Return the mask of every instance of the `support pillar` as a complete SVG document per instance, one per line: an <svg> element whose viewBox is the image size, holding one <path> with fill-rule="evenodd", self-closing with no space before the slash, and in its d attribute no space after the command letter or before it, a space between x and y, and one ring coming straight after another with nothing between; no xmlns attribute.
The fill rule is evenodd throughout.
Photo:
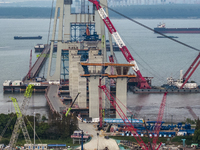
<svg viewBox="0 0 200 150"><path fill-rule="evenodd" d="M116 97L122 102L120 103L117 99L117 103L125 115L127 115L127 111L125 107L123 106L127 106L127 78L122 78L118 77L117 79L116 86ZM117 111L116 112L116 117L116 118L120 118L119 114L117 112L118 110L120 109L116 106Z"/></svg>
<svg viewBox="0 0 200 150"><path fill-rule="evenodd" d="M99 82L99 77L101 76L91 76L87 79L89 79L89 117L95 118L99 118L99 86L98 88Z"/></svg>
<svg viewBox="0 0 200 150"><path fill-rule="evenodd" d="M80 74L84 74L84 72L82 67L79 62L78 67L79 72L78 83L79 83L78 90L80 93L79 97L78 98L78 104L80 108L86 108L87 106L87 79L85 77L81 77Z"/></svg>
<svg viewBox="0 0 200 150"><path fill-rule="evenodd" d="M78 65L80 61L81 56L79 55L77 55L78 49L77 51L74 47L70 47L69 54L69 87L70 95L72 98L73 99L75 98L79 91L78 90L78 85L79 87L78 80L79 77L80 73L79 75ZM77 104L77 101L76 102Z"/></svg>

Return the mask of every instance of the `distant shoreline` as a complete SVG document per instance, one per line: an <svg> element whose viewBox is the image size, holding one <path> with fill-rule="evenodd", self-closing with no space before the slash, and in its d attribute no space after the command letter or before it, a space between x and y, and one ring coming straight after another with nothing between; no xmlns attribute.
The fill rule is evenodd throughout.
<svg viewBox="0 0 200 150"><path fill-rule="evenodd" d="M130 18L145 19L159 19L163 18L168 19L199 19L200 17L200 8L199 10L200 5L134 5L136 6L118 7L110 8ZM0 19L22 19L27 18L31 19L35 18L35 19L39 18L44 19L50 18L51 12L51 8L49 7L0 7ZM116 19L120 18L124 18L124 17L117 14L111 10L109 10L110 19L111 18L116 18ZM53 11L53 16L51 17L54 17L54 13L55 9Z"/></svg>

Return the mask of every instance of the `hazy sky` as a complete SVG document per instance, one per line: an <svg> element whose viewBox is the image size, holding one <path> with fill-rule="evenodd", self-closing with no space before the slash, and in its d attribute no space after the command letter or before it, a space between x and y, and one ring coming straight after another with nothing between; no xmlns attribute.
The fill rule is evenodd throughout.
<svg viewBox="0 0 200 150"><path fill-rule="evenodd" d="M53 1L51 0L0 0L0 2L17 2L30 1Z"/></svg>
<svg viewBox="0 0 200 150"><path fill-rule="evenodd" d="M198 4L200 3L200 0L166 0L165 3L178 3L176 4L181 3L190 4L188 3L195 4L193 3ZM128 3L135 3L140 2L142 4L148 1L150 3L161 3L161 0L127 0ZM0 0L1 3L4 2L8 3L13 2L23 2L27 1L25 2L32 1L41 1L39 2L43 1L47 1L51 2L52 0ZM123 0L115 0L115 2L118 1L125 1ZM111 1L113 0L109 0L107 1ZM57 0L54 0L55 1Z"/></svg>
<svg viewBox="0 0 200 150"><path fill-rule="evenodd" d="M29 1L53 1L51 0L0 0L0 2L16 2ZM200 0L166 0L166 2L180 2L178 3L182 2L186 2L186 3L198 1ZM156 1L160 2L162 0L148 0L151 1ZM127 0L130 1L137 1L135 0ZM146 0L140 0L141 2ZM57 0L53 0L55 1ZM118 1L120 0L116 0Z"/></svg>

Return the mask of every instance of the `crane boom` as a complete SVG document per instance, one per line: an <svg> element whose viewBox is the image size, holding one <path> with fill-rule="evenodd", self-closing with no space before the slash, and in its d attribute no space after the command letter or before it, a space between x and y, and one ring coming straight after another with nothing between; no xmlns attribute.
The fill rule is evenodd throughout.
<svg viewBox="0 0 200 150"><path fill-rule="evenodd" d="M199 65L200 63L200 61L198 61L200 57L200 52L198 55L190 66L186 72L183 76L182 78L184 82L180 88L181 89L182 89L192 75Z"/></svg>
<svg viewBox="0 0 200 150"><path fill-rule="evenodd" d="M20 109L18 104L16 98L11 97L12 102L13 100L13 105L14 105L17 116L17 120L15 124L14 129L12 133L12 134L9 145L11 148L14 147L15 147L20 131L20 127L21 127L25 140L27 144L31 144L30 136L29 135L27 130L26 125L24 121L23 116L25 113L25 111L28 105L29 101L28 97L29 98L30 98L32 94L33 89L33 85L30 84L26 89L24 96L25 97L22 103L21 109Z"/></svg>
<svg viewBox="0 0 200 150"><path fill-rule="evenodd" d="M23 118L23 114L21 112L18 104L16 98L11 97L11 99L13 102L14 107L17 115L17 120L15 125L14 128L11 138L10 142L9 146L10 144L10 147L15 147L19 133L20 133L20 127L21 127L25 140L27 144L31 144L32 143L30 139L30 137L27 130L26 125Z"/></svg>
<svg viewBox="0 0 200 150"><path fill-rule="evenodd" d="M163 96L163 97L160 107L157 120L155 127L154 133L153 144L152 146L154 150L155 149L156 143L158 139L160 128L164 112L166 102L167 92L165 92ZM160 147L156 148L159 149L159 148Z"/></svg>
<svg viewBox="0 0 200 150"><path fill-rule="evenodd" d="M14 117L14 114L8 121L0 136L0 143L2 139L4 134L5 134L6 131L11 122Z"/></svg>
<svg viewBox="0 0 200 150"><path fill-rule="evenodd" d="M109 89L107 89L106 85L102 85L104 86L99 86L99 88L101 88L103 90L110 102L117 112L126 125L128 129L133 135L136 140L143 150L148 150L148 147L147 146L143 141L137 132L137 129L135 129L129 120L120 107L113 96L110 93ZM116 109L117 108L119 109Z"/></svg>
<svg viewBox="0 0 200 150"><path fill-rule="evenodd" d="M125 44L118 33L114 26L110 20L108 16L97 0L88 0L91 2L95 5L96 5L96 7L100 16L103 21L116 42L116 43L123 54L125 58L130 64L134 64L134 66L132 68L136 73L139 79L139 87L142 89L149 89L151 88L144 77L142 75L136 62L129 51Z"/></svg>
<svg viewBox="0 0 200 150"><path fill-rule="evenodd" d="M70 107L68 109L66 113L65 114L66 118L68 114L71 110L73 105L78 97L80 93L80 91L76 96Z"/></svg>

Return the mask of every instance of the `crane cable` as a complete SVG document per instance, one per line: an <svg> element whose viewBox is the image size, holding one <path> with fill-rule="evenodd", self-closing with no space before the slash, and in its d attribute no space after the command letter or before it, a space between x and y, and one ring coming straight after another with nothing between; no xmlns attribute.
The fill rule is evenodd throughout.
<svg viewBox="0 0 200 150"><path fill-rule="evenodd" d="M164 81L163 77L154 69L140 56L135 50L134 52L146 65L147 66L151 69L151 71L148 69L138 61L137 62L138 64L144 68L146 68L146 70L148 70L150 74L154 76L155 77L157 77L160 81ZM128 44L127 45L133 49L131 45L130 46L128 42L127 41ZM126 41L125 38L124 41ZM157 72L157 74L154 73Z"/></svg>
<svg viewBox="0 0 200 150"><path fill-rule="evenodd" d="M116 11L113 9L104 5L104 4L101 3L101 5L103 5L103 6L108 8L110 10L120 15L121 16L122 16L127 19L145 28L152 31L157 33L173 41L185 46L194 50L200 52L200 50L194 47L182 42L172 38L168 36L153 29L135 20L130 18L127 16L123 14L118 12L119 11Z"/></svg>
<svg viewBox="0 0 200 150"><path fill-rule="evenodd" d="M33 127L27 117L28 116L24 116L24 115L22 116L26 119L30 126L33 131L34 131ZM41 144L42 144L42 142L36 132L35 133L36 135Z"/></svg>
<svg viewBox="0 0 200 150"><path fill-rule="evenodd" d="M135 20L130 18L127 16L123 14L118 12L119 11L116 11L113 9L109 7L104 5L104 4L101 3L102 6L103 4L103 6L108 8L110 10L118 14L131 21L141 26L142 26L147 29L157 33L171 40L187 47L192 49L193 50L197 51L199 52L200 50L187 44L172 38L167 36L167 35L161 33L157 31L156 31L153 29ZM157 74L156 76L160 79L158 80L163 81L163 79L160 75L160 78ZM146 64L151 68L147 63L143 60L145 63ZM154 73L150 73L150 74L155 75ZM139 55L138 56L142 59Z"/></svg>

